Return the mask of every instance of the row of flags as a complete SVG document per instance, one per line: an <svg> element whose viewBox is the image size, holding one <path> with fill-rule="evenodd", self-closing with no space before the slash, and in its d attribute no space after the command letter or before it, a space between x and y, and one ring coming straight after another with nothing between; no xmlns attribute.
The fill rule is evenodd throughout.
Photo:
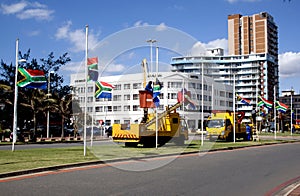
<svg viewBox="0 0 300 196"><path fill-rule="evenodd" d="M102 81L98 81L98 57L87 58L88 73L87 80L95 82L95 98L112 98L112 91L114 86L106 82ZM35 70L22 68L18 68L18 70L23 77L22 79L17 82L17 86L22 87L28 88L32 88L47 89L47 81L44 72L41 70ZM162 88L162 84L157 78L153 86L153 101L156 107L160 106L160 102L159 95ZM260 107L265 107L272 110L273 103L260 96L259 97L259 101L256 105ZM280 102L281 101L275 101L275 107L279 112L285 113L289 106ZM236 93L237 100L246 105L251 105L249 100L237 94ZM181 93L185 93L186 96L188 96L188 92L184 88ZM189 101L189 103L194 109L195 105L194 102ZM152 87L146 86L146 90L150 88L152 91ZM190 98L186 100L191 100Z"/></svg>
<svg viewBox="0 0 300 196"><path fill-rule="evenodd" d="M112 90L114 86L108 83L102 81L98 81L98 57L94 57L92 58L88 58L87 60L88 72L87 81L94 81L95 83L95 97L98 98L112 98ZM18 72L22 75L22 78L17 82L17 86L26 88L30 88L47 89L47 80L45 76L44 71L40 70L35 70L22 68L18 68Z"/></svg>
<svg viewBox="0 0 300 196"><path fill-rule="evenodd" d="M265 99L266 98L264 98L260 96L258 97L259 101L257 104L257 106L264 108L265 107L269 109L272 109L273 107L273 102ZM289 107L285 104L279 101L275 101L275 106L276 110L282 112L280 113L285 113ZM237 100L247 105L250 105L250 100L247 99L237 94L236 93Z"/></svg>

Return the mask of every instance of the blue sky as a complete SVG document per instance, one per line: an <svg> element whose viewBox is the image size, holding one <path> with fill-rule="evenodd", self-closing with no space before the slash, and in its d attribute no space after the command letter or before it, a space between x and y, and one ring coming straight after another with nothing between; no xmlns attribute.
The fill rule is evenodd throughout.
<svg viewBox="0 0 300 196"><path fill-rule="evenodd" d="M0 0L0 21L2 26L0 40L0 59L7 63L15 62L15 39L19 38L19 48L23 53L31 48L31 57L39 59L46 58L51 51L57 57L67 51L73 62L65 66L62 71L67 82L70 74L80 71L85 58L85 26L89 24L89 56L99 56L99 64L108 67L101 73L105 75L137 71L134 66L138 66L143 58L149 59L149 44L145 42L147 37L159 40L155 44L160 47L159 59L167 65L170 61L172 56L194 54L199 54L204 48L221 47L227 50L227 15L234 14L250 15L264 11L270 13L274 18L279 30L280 90L285 90L293 87L298 94L300 90L300 41L299 37L300 27L297 21L300 17L300 1L296 0L200 0L154 0L150 1L140 0L97 0L74 1L68 0L55 0L47 1L43 0L29 1ZM168 29L171 34L172 39L155 33ZM108 41L115 43L113 47L105 47ZM141 37L138 33L142 28L144 32ZM187 45L182 47L183 42Z"/></svg>

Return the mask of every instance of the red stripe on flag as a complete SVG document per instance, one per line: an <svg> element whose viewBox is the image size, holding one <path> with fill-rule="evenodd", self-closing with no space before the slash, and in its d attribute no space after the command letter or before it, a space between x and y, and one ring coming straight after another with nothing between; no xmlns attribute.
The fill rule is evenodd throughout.
<svg viewBox="0 0 300 196"><path fill-rule="evenodd" d="M105 86L106 87L114 88L114 86L108 83L101 81L100 80L101 85Z"/></svg>
<svg viewBox="0 0 300 196"><path fill-rule="evenodd" d="M98 57L94 57L92 58L88 58L87 61L87 65L98 64Z"/></svg>
<svg viewBox="0 0 300 196"><path fill-rule="evenodd" d="M26 69L27 72L32 76L44 76L44 71L40 70L36 70Z"/></svg>

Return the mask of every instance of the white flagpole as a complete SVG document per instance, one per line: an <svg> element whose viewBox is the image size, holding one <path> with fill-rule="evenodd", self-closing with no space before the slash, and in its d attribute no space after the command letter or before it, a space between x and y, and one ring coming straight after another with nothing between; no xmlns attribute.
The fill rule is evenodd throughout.
<svg viewBox="0 0 300 196"><path fill-rule="evenodd" d="M202 85L201 83L202 87L202 96L201 100L202 98L201 103L201 145L202 147L204 143L204 139L203 130L204 132L203 128L204 130L203 124L204 118L203 114L204 116L204 66L202 61L201 79Z"/></svg>
<svg viewBox="0 0 300 196"><path fill-rule="evenodd" d="M156 148L158 148L158 107L156 107ZM158 47L156 47L156 81L158 77Z"/></svg>
<svg viewBox="0 0 300 196"><path fill-rule="evenodd" d="M93 137L95 136L93 134L94 130L93 132L94 128L94 121L95 109L94 105L95 107L95 96L93 95L93 101L92 116L92 121L91 125L92 123L91 134L91 141L90 145L92 148L93 144ZM95 85L93 85L93 94L95 92Z"/></svg>
<svg viewBox="0 0 300 196"><path fill-rule="evenodd" d="M274 137L276 141L277 124L276 126L277 121L276 123L276 117L277 113L276 115L276 109L275 105L276 101L276 86L274 86L274 101L273 106L274 104L273 108L274 106Z"/></svg>
<svg viewBox="0 0 300 196"><path fill-rule="evenodd" d="M235 144L236 140L236 136L235 138L236 134L236 110L235 112L236 108L236 98L235 83L235 73L236 75L235 71L233 74L233 110L234 114L233 123L233 141Z"/></svg>
<svg viewBox="0 0 300 196"><path fill-rule="evenodd" d="M12 147L12 151L14 151L15 147L16 138L17 134L16 135L17 129L16 131L17 127L17 108L18 92L17 80L18 74L18 53L19 39L17 39L16 42L16 60L15 64L16 62L15 73L15 82L14 99L14 108L13 131L13 136Z"/></svg>
<svg viewBox="0 0 300 196"><path fill-rule="evenodd" d="M84 139L83 137L84 143L84 156L86 156L86 145L87 147L86 140L86 132L87 116L87 76L88 72L87 71L88 67L87 67L88 51L88 25L86 25L86 43L85 60L85 105L84 109L85 107L84 118Z"/></svg>
<svg viewBox="0 0 300 196"><path fill-rule="evenodd" d="M291 103L291 111L290 118L291 118L290 122L291 126L290 125L291 129L291 135L293 135L292 130L293 126L292 121L292 117L293 109L292 111L293 106L292 102L293 88L292 86L291 91L291 101L290 99Z"/></svg>
<svg viewBox="0 0 300 196"><path fill-rule="evenodd" d="M214 110L214 84L212 84L212 94L211 92L212 99L211 110Z"/></svg>

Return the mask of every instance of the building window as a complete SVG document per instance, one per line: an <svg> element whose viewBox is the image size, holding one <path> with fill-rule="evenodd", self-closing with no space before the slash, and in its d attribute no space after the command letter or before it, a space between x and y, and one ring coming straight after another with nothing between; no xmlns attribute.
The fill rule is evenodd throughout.
<svg viewBox="0 0 300 196"><path fill-rule="evenodd" d="M130 105L124 105L124 111L130 111Z"/></svg>
<svg viewBox="0 0 300 196"><path fill-rule="evenodd" d="M80 103L84 103L85 101L85 97L79 97L79 101Z"/></svg>
<svg viewBox="0 0 300 196"><path fill-rule="evenodd" d="M124 97L124 101L129 100L130 100L130 94L125 94Z"/></svg>
<svg viewBox="0 0 300 196"><path fill-rule="evenodd" d="M85 92L85 88L84 87L80 87L78 90L79 93L84 93Z"/></svg>
<svg viewBox="0 0 300 196"><path fill-rule="evenodd" d="M225 91L220 91L220 97L225 97L225 93L226 95Z"/></svg>
<svg viewBox="0 0 300 196"><path fill-rule="evenodd" d="M204 101L208 101L208 96L206 95L204 95Z"/></svg>
<svg viewBox="0 0 300 196"><path fill-rule="evenodd" d="M103 112L103 107L101 106L99 106L95 108L96 112Z"/></svg>
<svg viewBox="0 0 300 196"><path fill-rule="evenodd" d="M106 126L110 126L111 124L111 120L105 120L105 124Z"/></svg>
<svg viewBox="0 0 300 196"><path fill-rule="evenodd" d="M133 111L140 111L140 109L139 105L133 105Z"/></svg>
<svg viewBox="0 0 300 196"><path fill-rule="evenodd" d="M130 120L124 120L124 124L128 124L129 125L130 124Z"/></svg>
<svg viewBox="0 0 300 196"><path fill-rule="evenodd" d="M196 83L188 83L188 88L191 88L196 89Z"/></svg>
<svg viewBox="0 0 300 196"><path fill-rule="evenodd" d="M133 83L133 89L141 89L141 83Z"/></svg>
<svg viewBox="0 0 300 196"><path fill-rule="evenodd" d="M177 99L177 93L168 93L168 99Z"/></svg>
<svg viewBox="0 0 300 196"><path fill-rule="evenodd" d="M139 94L133 94L133 100L138 100L139 98Z"/></svg>
<svg viewBox="0 0 300 196"><path fill-rule="evenodd" d="M121 84L116 84L118 85L114 85L114 90L113 88L114 92L116 90L121 90Z"/></svg>
<svg viewBox="0 0 300 196"><path fill-rule="evenodd" d="M89 103L93 102L93 97L88 97L87 102Z"/></svg>
<svg viewBox="0 0 300 196"><path fill-rule="evenodd" d="M93 113L93 108L91 107L87 107L87 112L91 113L92 111Z"/></svg>
<svg viewBox="0 0 300 196"><path fill-rule="evenodd" d="M104 112L112 112L112 106L104 106Z"/></svg>
<svg viewBox="0 0 300 196"><path fill-rule="evenodd" d="M124 84L124 90L126 90L130 89L130 84Z"/></svg>
<svg viewBox="0 0 300 196"><path fill-rule="evenodd" d="M113 106L113 111L121 111L121 106Z"/></svg>
<svg viewBox="0 0 300 196"><path fill-rule="evenodd" d="M119 120L114 120L114 124L120 124L121 121Z"/></svg>
<svg viewBox="0 0 300 196"><path fill-rule="evenodd" d="M225 101L224 100L220 100L220 106L225 106Z"/></svg>
<svg viewBox="0 0 300 196"><path fill-rule="evenodd" d="M182 86L182 82L168 82L168 88L181 88Z"/></svg>
<svg viewBox="0 0 300 196"><path fill-rule="evenodd" d="M93 87L88 87L88 92L93 92Z"/></svg>
<svg viewBox="0 0 300 196"><path fill-rule="evenodd" d="M121 95L113 95L113 101L121 101Z"/></svg>

